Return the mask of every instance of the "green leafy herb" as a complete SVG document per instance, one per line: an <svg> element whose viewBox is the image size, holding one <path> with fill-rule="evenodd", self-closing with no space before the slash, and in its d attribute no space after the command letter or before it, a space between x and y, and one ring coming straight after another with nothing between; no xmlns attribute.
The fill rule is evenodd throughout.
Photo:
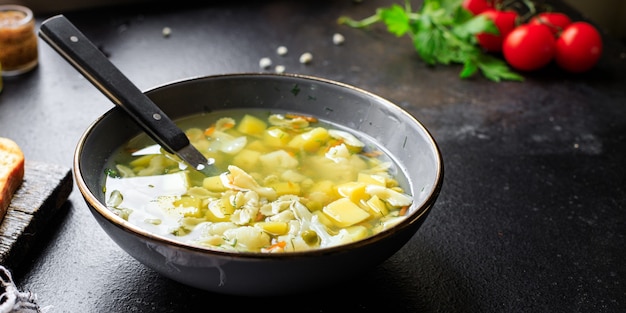
<svg viewBox="0 0 626 313"><path fill-rule="evenodd" d="M445 65L456 64L462 64L463 68L459 76L463 78L468 78L480 71L487 79L498 82L505 80L523 81L523 77L509 68L505 61L495 56L486 53L477 45L476 34L484 32L497 34L498 30L492 21L480 15L475 16L461 6L461 0L424 0L422 7L417 11L412 11L409 0L405 0L405 7L396 4L383 8L378 8L375 14L359 21L346 16L339 17L338 23L357 28L364 28L377 23L384 23L390 33L398 37L408 35L411 39L416 51L423 61L431 65L441 64Z"/></svg>
<svg viewBox="0 0 626 313"><path fill-rule="evenodd" d="M112 178L119 178L121 177L119 173L115 170L110 168L107 168L103 171L105 171L105 175Z"/></svg>

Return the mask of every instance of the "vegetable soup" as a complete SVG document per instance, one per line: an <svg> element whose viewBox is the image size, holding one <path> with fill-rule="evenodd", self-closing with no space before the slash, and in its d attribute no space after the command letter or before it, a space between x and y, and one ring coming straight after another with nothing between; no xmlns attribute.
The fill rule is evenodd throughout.
<svg viewBox="0 0 626 313"><path fill-rule="evenodd" d="M176 156L165 151L145 134L137 136L114 153L106 168L105 193L107 206L120 217L152 233L195 245L229 251L272 253L301 251L330 247L357 241L386 230L404 219L406 210L412 203L413 197L406 193L396 165L390 156L370 139L347 129L312 117L283 112L253 109L249 110L228 110L192 116L175 122L183 129L193 145L215 164L220 174L208 177L188 166Z"/></svg>

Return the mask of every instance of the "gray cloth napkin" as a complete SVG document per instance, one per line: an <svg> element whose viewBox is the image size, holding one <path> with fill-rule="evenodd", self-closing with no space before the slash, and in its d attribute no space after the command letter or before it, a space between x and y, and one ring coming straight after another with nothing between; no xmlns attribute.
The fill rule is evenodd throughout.
<svg viewBox="0 0 626 313"><path fill-rule="evenodd" d="M40 308L37 303L36 295L31 292L20 292L14 283L12 277L11 272L0 264L0 313L45 313L49 308Z"/></svg>

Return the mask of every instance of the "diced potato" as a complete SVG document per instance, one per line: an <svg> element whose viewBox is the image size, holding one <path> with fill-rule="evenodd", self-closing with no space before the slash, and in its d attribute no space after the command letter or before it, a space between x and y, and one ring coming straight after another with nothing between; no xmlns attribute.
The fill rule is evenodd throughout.
<svg viewBox="0 0 626 313"><path fill-rule="evenodd" d="M358 173L361 169L354 168L351 159L346 162L346 160L339 160L336 162L324 156L314 156L301 160L301 166L303 174L320 179L328 179L340 183L352 181L355 181Z"/></svg>
<svg viewBox="0 0 626 313"><path fill-rule="evenodd" d="M289 230L289 224L286 222L276 221L273 221L269 222L259 222L255 224L255 225L259 227L266 232L271 234L274 235L282 235L286 234Z"/></svg>
<svg viewBox="0 0 626 313"><path fill-rule="evenodd" d="M285 147L292 138L290 134L283 130L279 128L275 127L270 127L264 132L263 137L263 141L266 145L271 147L280 148Z"/></svg>
<svg viewBox="0 0 626 313"><path fill-rule="evenodd" d="M366 202L367 207L374 215L379 216L383 216L388 215L389 211L385 202L381 200L378 196L374 195L368 200Z"/></svg>
<svg viewBox="0 0 626 313"><path fill-rule="evenodd" d="M303 200L303 204L312 212L317 211L322 209L324 205L321 200L316 199L308 198L310 199L305 199Z"/></svg>
<svg viewBox="0 0 626 313"><path fill-rule="evenodd" d="M214 223L221 222L226 222L230 220L230 216L224 215L216 216L213 211L209 210L206 210L205 215L205 219L209 221Z"/></svg>
<svg viewBox="0 0 626 313"><path fill-rule="evenodd" d="M255 140L251 142L245 147L248 149L256 151L263 153L267 153L271 151L271 149L266 145L264 141L260 140Z"/></svg>
<svg viewBox="0 0 626 313"><path fill-rule="evenodd" d="M371 234L365 226L357 225L356 225L346 228L347 232L352 241L357 241L365 238L369 236Z"/></svg>
<svg viewBox="0 0 626 313"><path fill-rule="evenodd" d="M313 153L320 149L328 140L330 137L326 128L320 127L316 127L309 131L304 133L299 134L292 138L289 142L287 146L290 148L298 150L304 150L308 152Z"/></svg>
<svg viewBox="0 0 626 313"><path fill-rule="evenodd" d="M291 169L296 168L299 164L298 160L288 152L284 150L277 150L260 156L258 158L264 168L276 170L277 169Z"/></svg>
<svg viewBox="0 0 626 313"><path fill-rule="evenodd" d="M372 184L385 187L387 184L387 178L381 175L363 173L362 172L358 174L357 181L360 182L367 184Z"/></svg>
<svg viewBox="0 0 626 313"><path fill-rule="evenodd" d="M314 211L313 214L317 216L319 222L325 226L329 228L333 228L336 227L336 226L330 218L320 210L316 211Z"/></svg>
<svg viewBox="0 0 626 313"><path fill-rule="evenodd" d="M185 195L196 198L201 199L202 203L201 201L200 207L206 207L207 204L205 200L214 195L215 193L210 191L207 189L203 187L195 185L196 186L190 186Z"/></svg>
<svg viewBox="0 0 626 313"><path fill-rule="evenodd" d="M133 160L128 164L132 167L142 167L144 168L149 166L151 159L155 157L155 155L153 154L147 154L149 155L144 155L139 157L134 160Z"/></svg>
<svg viewBox="0 0 626 313"><path fill-rule="evenodd" d="M276 192L277 196L288 195L300 195L301 191L300 184L292 182L276 182L268 185L268 187L269 187L273 188Z"/></svg>
<svg viewBox="0 0 626 313"><path fill-rule="evenodd" d="M331 196L335 196L336 195L335 190L335 184L330 180L319 180L321 181L316 181L309 190L309 192L319 192L324 193Z"/></svg>
<svg viewBox="0 0 626 313"><path fill-rule="evenodd" d="M201 199L187 196L183 196L173 202L175 208L178 213L185 217L202 217L201 206Z"/></svg>
<svg viewBox="0 0 626 313"><path fill-rule="evenodd" d="M312 180L298 171L293 169L288 169L283 172L280 176L281 179L285 181L290 181L300 183L304 188L309 187L313 185L313 180Z"/></svg>
<svg viewBox="0 0 626 313"><path fill-rule="evenodd" d="M258 137L262 136L267 127L267 123L264 121L254 116L246 114L241 120L237 126L237 130L242 133L247 134L253 136L258 136Z"/></svg>
<svg viewBox="0 0 626 313"><path fill-rule="evenodd" d="M342 196L350 199L352 202L357 203L368 200L371 196L365 192L366 188L366 184L359 182L347 182L337 186L337 192Z"/></svg>
<svg viewBox="0 0 626 313"><path fill-rule="evenodd" d="M370 217L370 214L362 209L356 204L347 198L341 198L337 200L330 203L325 207L324 206L323 211L338 227L348 227L363 221Z"/></svg>
<svg viewBox="0 0 626 313"><path fill-rule="evenodd" d="M181 197L173 202L174 206L179 207L179 206L186 207L193 207L200 208L201 204L201 199L187 196L181 196Z"/></svg>
<svg viewBox="0 0 626 313"><path fill-rule="evenodd" d="M328 180L322 180L314 183L311 187L306 190L306 196L309 200L318 202L324 205L338 198L339 197L336 191L335 185L332 181Z"/></svg>
<svg viewBox="0 0 626 313"><path fill-rule="evenodd" d="M202 186L206 189L210 191L217 192L222 192L227 190L227 189L222 183L220 176L219 175L217 176L213 176L204 178L203 181Z"/></svg>
<svg viewBox="0 0 626 313"><path fill-rule="evenodd" d="M390 204L390 205L399 207L411 205L412 201L412 197L406 194L397 191L393 189L374 185L367 185L366 192L371 195L376 195L382 200Z"/></svg>
<svg viewBox="0 0 626 313"><path fill-rule="evenodd" d="M259 157L262 156L260 152L248 149L244 149L234 156L233 161L233 165L234 165L246 171L254 169L259 161Z"/></svg>

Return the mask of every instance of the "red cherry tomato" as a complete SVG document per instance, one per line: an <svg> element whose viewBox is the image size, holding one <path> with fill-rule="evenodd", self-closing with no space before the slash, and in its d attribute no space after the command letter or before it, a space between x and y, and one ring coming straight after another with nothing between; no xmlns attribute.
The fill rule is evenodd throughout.
<svg viewBox="0 0 626 313"><path fill-rule="evenodd" d="M489 9L480 14L492 20L498 29L499 34L481 33L477 34L476 37L480 46L487 51L494 52L498 52L502 51L502 45L505 37L515 28L518 15L515 11L501 11L493 9Z"/></svg>
<svg viewBox="0 0 626 313"><path fill-rule="evenodd" d="M577 73L584 72L592 68L599 61L603 49L603 45L601 36L597 29L592 25L586 22L575 22L566 27L556 41L556 48L555 59L558 66L570 72Z"/></svg>
<svg viewBox="0 0 626 313"><path fill-rule="evenodd" d="M549 27L539 24L523 24L514 29L504 40L502 53L505 59L513 68L523 71L531 71L539 69L550 63L554 56L555 52L555 39Z"/></svg>
<svg viewBox="0 0 626 313"><path fill-rule="evenodd" d="M544 24L548 26L552 31L555 36L557 36L568 26L572 23L571 19L566 14L558 12L543 12L532 18L529 22L531 24Z"/></svg>
<svg viewBox="0 0 626 313"><path fill-rule="evenodd" d="M484 0L463 0L462 5L462 7L471 12L472 14L477 15L483 12L488 9L492 9L493 5L492 1Z"/></svg>

